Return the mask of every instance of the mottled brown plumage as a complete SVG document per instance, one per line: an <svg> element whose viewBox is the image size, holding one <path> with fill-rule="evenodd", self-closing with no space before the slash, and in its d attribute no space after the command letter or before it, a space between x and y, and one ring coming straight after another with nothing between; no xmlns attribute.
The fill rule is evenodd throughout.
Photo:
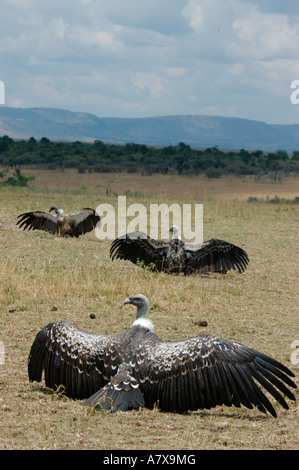
<svg viewBox="0 0 299 470"><path fill-rule="evenodd" d="M49 212L39 211L35 211L24 213L19 215L17 225L25 230L41 230L46 231L52 234L59 234L63 236L78 237L83 234L92 231L100 221L100 216L96 213L94 209L85 208L78 212L70 214L66 214L62 209L58 209L56 206L52 206ZM56 214L50 214L53 209Z"/></svg>
<svg viewBox="0 0 299 470"><path fill-rule="evenodd" d="M60 385L65 387L67 395L74 398L87 398L83 404L95 406L105 399L101 406L108 409L125 411L143 406L150 408L157 404L162 411L184 412L189 410L206 409L221 405L252 408L255 406L264 413L268 412L275 417L276 413L271 403L262 390L264 387L286 410L289 406L281 393L291 400L296 399L288 387L296 388L295 383L289 378L295 375L285 366L271 357L236 342L228 341L212 335L204 335L180 341L163 341L153 332L153 323L145 317L149 306L148 300L143 294L127 298L125 304L137 305L137 317L131 328L125 332L107 335L97 335L86 332L69 323L61 321L47 325L37 335L30 350L28 370L30 380L40 382L44 370L46 386L54 389Z"/></svg>

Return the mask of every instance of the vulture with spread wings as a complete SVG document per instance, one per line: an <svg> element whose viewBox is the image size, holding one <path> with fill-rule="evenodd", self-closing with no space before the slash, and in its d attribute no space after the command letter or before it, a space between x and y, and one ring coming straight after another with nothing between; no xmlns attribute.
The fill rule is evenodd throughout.
<svg viewBox="0 0 299 470"><path fill-rule="evenodd" d="M67 396L78 399L86 398L82 405L100 405L105 409L126 411L144 406L151 409L156 403L161 411L182 412L203 409L208 409L221 405L252 408L256 407L262 412L268 412L276 418L276 410L262 389L263 388L287 410L288 405L283 395L292 401L296 399L288 387L297 388L291 377L295 376L288 368L273 358L234 341L229 341L208 334L180 341L162 341L154 332L153 323L145 317L149 307L149 300L141 294L127 298L124 303L135 305L137 309L137 316L130 330L121 333L105 335L98 335L86 332L67 322L61 321L49 324L37 334L30 351L28 369L30 381L41 381L43 372L45 376L45 384L52 389L64 385Z"/></svg>
<svg viewBox="0 0 299 470"><path fill-rule="evenodd" d="M92 231L100 221L100 217L94 209L85 208L75 213L69 214L65 213L62 209L58 209L57 206L52 206L49 212L39 211L34 211L21 214L18 217L17 225L25 230L41 230L46 231L52 234L59 234L63 236L78 237L83 234ZM55 214L50 213L54 210Z"/></svg>
<svg viewBox="0 0 299 470"><path fill-rule="evenodd" d="M114 240L111 245L110 252L111 259L121 259L128 260L135 264L141 262L148 266L153 266L156 271L161 271L171 273L198 274L205 274L211 272L225 273L230 270L237 270L244 273L249 261L247 253L241 248L229 242L218 239L210 239L201 244L184 243L178 234L178 228L175 226L168 229L173 232L173 238L169 241L164 241L153 239L143 232L139 231L129 233Z"/></svg>

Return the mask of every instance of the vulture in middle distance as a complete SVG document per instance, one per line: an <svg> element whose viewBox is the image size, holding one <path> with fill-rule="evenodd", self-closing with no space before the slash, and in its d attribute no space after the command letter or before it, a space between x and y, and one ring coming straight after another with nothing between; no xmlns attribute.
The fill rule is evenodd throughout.
<svg viewBox="0 0 299 470"><path fill-rule="evenodd" d="M229 242L213 238L206 241L201 244L184 243L179 236L177 227L174 226L169 229L173 234L172 239L168 241L157 240L140 231L131 232L116 239L112 242L110 250L110 256L112 260L117 259L123 259L128 260L135 264L142 263L146 266L152 266L153 270L171 273L198 274L205 274L211 272L225 273L230 270L238 270L240 273L245 272L249 259L247 253L241 248Z"/></svg>
<svg viewBox="0 0 299 470"><path fill-rule="evenodd" d="M153 408L156 403L161 411L176 412L183 412L201 409L209 409L221 405L252 408L256 407L262 412L268 412L276 418L276 411L264 392L263 387L283 408L288 409L288 405L282 394L291 400L295 400L294 395L288 387L297 388L291 377L295 376L289 369L278 361L262 353L234 341L225 340L213 335L203 335L179 341L163 341L154 332L153 323L146 316L149 306L149 300L140 294L127 298L124 303L137 306L137 316L131 328L125 332L106 335L99 335L86 332L65 321L59 321L49 324L39 331L31 347L28 366L29 380L40 382L44 371L46 387L54 389L64 386L65 392L69 397L80 399L87 398L83 405L100 405L105 409L125 411L142 407Z"/></svg>
<svg viewBox="0 0 299 470"><path fill-rule="evenodd" d="M66 213L61 209L56 206L52 206L49 212L39 211L28 212L19 215L17 225L25 230L41 230L46 231L52 234L59 234L63 236L78 237L83 234L92 231L100 221L100 217L94 209L85 208L78 212L69 214ZM51 213L54 210L55 214Z"/></svg>

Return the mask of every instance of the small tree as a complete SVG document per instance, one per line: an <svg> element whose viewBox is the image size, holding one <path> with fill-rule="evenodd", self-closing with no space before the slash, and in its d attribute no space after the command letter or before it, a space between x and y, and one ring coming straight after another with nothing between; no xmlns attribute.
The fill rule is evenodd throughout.
<svg viewBox="0 0 299 470"><path fill-rule="evenodd" d="M13 174L13 176L9 177L8 178L6 181L4 181L3 185L8 186L14 186L25 187L28 185L28 181L30 180L34 180L36 178L33 176L25 177L25 176L21 174L21 172L19 168L16 168Z"/></svg>

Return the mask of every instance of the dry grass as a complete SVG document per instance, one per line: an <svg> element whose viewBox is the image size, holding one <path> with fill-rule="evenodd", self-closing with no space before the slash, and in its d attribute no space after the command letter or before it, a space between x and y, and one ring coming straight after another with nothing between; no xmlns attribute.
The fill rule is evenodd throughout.
<svg viewBox="0 0 299 470"><path fill-rule="evenodd" d="M31 189L2 189L0 219L0 277L0 339L5 345L5 364L0 366L0 449L147 449L151 450L200 449L298 449L298 421L296 404L291 403L289 412L277 406L278 419L273 419L256 411L223 407L181 415L150 410L142 410L125 413L105 414L81 407L80 402L68 399L46 389L43 384L29 383L27 375L27 357L35 334L48 322L60 319L68 320L85 329L101 333L121 331L129 327L134 319L135 309L123 305L123 301L129 294L144 293L151 301L150 315L155 324L157 334L164 339L180 339L204 333L214 333L228 339L235 339L271 355L286 364L298 375L298 366L290 362L292 342L298 338L298 205L246 204L248 196L293 198L298 195L298 180L292 179L278 183L255 183L249 178L242 180L229 178L217 180L163 176L148 177L121 175L79 175L75 172L27 171L36 175ZM116 195L131 191L128 202L202 202L204 206L204 239L214 236L235 242L247 250L251 260L246 276L235 273L188 278L144 271L129 263L118 261L112 263L109 258L110 241L98 241L92 232L76 240L54 237L42 232L25 232L15 229L16 215L30 209L48 209L54 203L68 211L105 202L116 204ZM195 326L197 320L207 320L207 328ZM96 319L90 319L90 313L95 313Z"/></svg>

